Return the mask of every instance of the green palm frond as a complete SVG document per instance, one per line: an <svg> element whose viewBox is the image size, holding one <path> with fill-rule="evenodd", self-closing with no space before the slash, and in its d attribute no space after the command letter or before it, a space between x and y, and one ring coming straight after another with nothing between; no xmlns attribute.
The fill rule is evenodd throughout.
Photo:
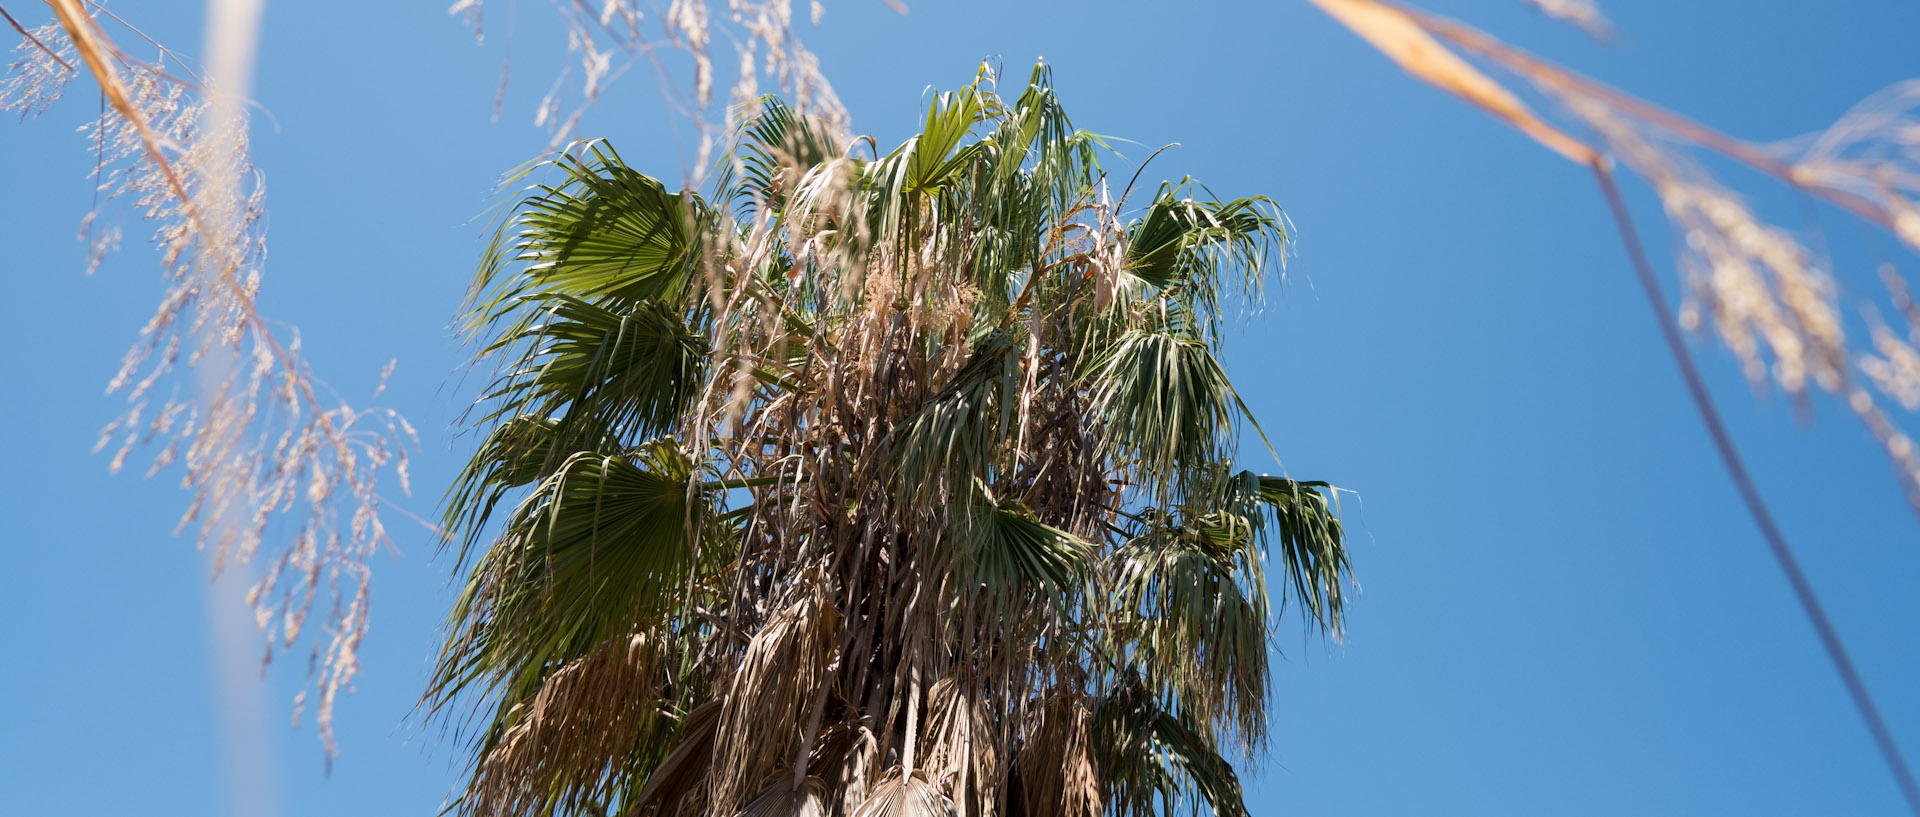
<svg viewBox="0 0 1920 817"><path fill-rule="evenodd" d="M1262 739L1268 687L1268 618L1265 589L1246 567L1258 559L1249 553L1244 521L1216 513L1185 521L1151 511L1146 529L1114 552L1106 572L1113 599L1115 631L1120 640L1118 651L1144 680L1165 693L1210 733L1214 725L1231 728L1251 747Z"/></svg>
<svg viewBox="0 0 1920 817"><path fill-rule="evenodd" d="M604 298L628 301L655 299L677 304L687 297L699 255L699 242L712 217L704 201L692 193L672 194L658 181L628 167L605 142L589 142L579 154L568 152L546 164L563 176L558 184L536 186L538 192L521 201L516 216L503 225L486 255L469 297L470 317L465 329L473 333L521 309L522 298L558 294L595 302Z"/></svg>
<svg viewBox="0 0 1920 817"><path fill-rule="evenodd" d="M776 96L761 97L759 111L744 120L740 129L739 146L729 163L723 158L716 188L727 192L731 200L746 216L763 206L774 211L780 210L806 172L830 159L841 155L845 151L822 126L796 111Z"/></svg>
<svg viewBox="0 0 1920 817"><path fill-rule="evenodd" d="M963 538L969 544L963 556L969 572L969 585L980 588L997 616L1017 616L1026 605L1041 603L1064 609L1070 596L1085 589L1091 577L1095 546L1072 533L1041 521L1031 509L1016 500L1005 500L973 519Z"/></svg>
<svg viewBox="0 0 1920 817"><path fill-rule="evenodd" d="M1178 802L1189 799L1208 805L1215 817L1248 817L1237 773L1198 724L1176 712L1165 710L1138 678L1128 676L1100 702L1095 717L1095 742L1103 748L1103 774L1107 783L1106 799L1115 813L1142 815L1172 815Z"/></svg>
<svg viewBox="0 0 1920 817"><path fill-rule="evenodd" d="M1248 411L1207 343L1176 326L1168 328L1146 327L1127 330L1112 341L1111 348L1092 361L1087 378L1094 413L1104 425L1113 454L1124 466L1137 467L1145 476L1176 490L1184 481L1183 475L1225 458L1235 443L1235 424Z"/></svg>
<svg viewBox="0 0 1920 817"><path fill-rule="evenodd" d="M522 308L540 317L539 322L517 327L494 342L491 351L520 351L519 361L501 375L483 399L495 407L484 419L533 416L563 418L555 430L564 445L584 440L574 430L618 429L627 437L648 438L668 432L680 421L702 383L709 350L707 340L685 325L678 310L655 301L643 301L611 309L565 295L552 295L531 299Z"/></svg>
<svg viewBox="0 0 1920 817"><path fill-rule="evenodd" d="M1257 303L1272 258L1284 259L1290 240L1279 207L1264 196L1221 201L1193 199L1194 183L1186 179L1178 185L1162 185L1144 216L1128 226L1126 273L1167 297L1180 299L1211 322L1219 319L1221 294L1237 294Z"/></svg>
<svg viewBox="0 0 1920 817"><path fill-rule="evenodd" d="M962 141L980 120L983 112L983 96L977 84L966 89L941 94L929 105L923 130L901 149L907 157L904 189L909 194L925 194L939 190L951 182L958 173L969 165L977 148L972 145L962 147Z"/></svg>
<svg viewBox="0 0 1920 817"><path fill-rule="evenodd" d="M1019 372L1019 349L1005 332L994 331L976 343L967 364L955 375L949 385L893 430L895 456L899 464L901 494L906 499L926 499L931 490L969 484L974 475L990 472L999 441L1010 432L1017 407L1003 396L1015 393Z"/></svg>
<svg viewBox="0 0 1920 817"><path fill-rule="evenodd" d="M1240 505L1251 499L1257 500L1259 512L1247 514L1254 524L1255 535L1277 545L1287 578L1284 586L1318 624L1337 635L1342 630L1346 597L1342 587L1350 582L1351 568L1342 524L1333 497L1336 489L1326 482L1295 480L1244 473L1239 475Z"/></svg>
<svg viewBox="0 0 1920 817"><path fill-rule="evenodd" d="M580 452L561 463L512 514L498 542L477 560L451 615L451 636L437 667L427 698L437 708L474 685L505 692L511 698L530 696L546 673L559 664L586 655L611 640L626 638L643 623L664 617L692 575L697 538L709 509L693 484L690 463L669 442L646 446L632 461L623 455Z"/></svg>
<svg viewBox="0 0 1920 817"><path fill-rule="evenodd" d="M510 491L546 479L566 458L566 452L556 448L555 439L559 421L539 415L524 415L508 418L493 428L449 489L443 528L450 539L460 545L455 564L465 564L471 549L483 534L485 524L501 501ZM585 451L596 453L614 453L618 443L607 430L572 435Z"/></svg>

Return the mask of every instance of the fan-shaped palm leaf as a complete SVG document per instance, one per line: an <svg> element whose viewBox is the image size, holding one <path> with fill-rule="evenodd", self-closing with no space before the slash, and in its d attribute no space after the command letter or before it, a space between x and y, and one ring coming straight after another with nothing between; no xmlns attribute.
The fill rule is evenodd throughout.
<svg viewBox="0 0 1920 817"><path fill-rule="evenodd" d="M618 428L625 436L647 438L669 431L682 417L701 384L708 355L707 340L686 327L679 310L656 301L643 301L611 309L562 294L531 299L523 308L538 313L543 319L505 334L492 345L495 350L525 349L519 363L501 375L484 399L495 406L486 418L555 417L562 420L555 430L564 445L582 441L574 426L583 424L587 432Z"/></svg>
<svg viewBox="0 0 1920 817"><path fill-rule="evenodd" d="M457 599L451 619L452 632L427 697L436 709L476 683L505 695L493 727L502 727L507 709L535 694L550 672L570 660L583 657L611 641L625 641L646 621L659 620L671 609L691 575L697 538L707 512L685 456L666 443L656 443L639 452L639 465L622 455L583 452L567 459L513 513L499 542L475 563L470 581Z"/></svg>
<svg viewBox="0 0 1920 817"><path fill-rule="evenodd" d="M469 331L477 331L521 309L520 299L530 296L560 294L588 300L613 298L628 302L655 298L677 303L687 295L696 266L699 242L712 217L703 200L694 194L670 194L660 182L628 167L605 142L590 142L534 169L551 166L563 176L558 185L537 185L535 194L522 201L517 216L503 225L490 247L472 289Z"/></svg>

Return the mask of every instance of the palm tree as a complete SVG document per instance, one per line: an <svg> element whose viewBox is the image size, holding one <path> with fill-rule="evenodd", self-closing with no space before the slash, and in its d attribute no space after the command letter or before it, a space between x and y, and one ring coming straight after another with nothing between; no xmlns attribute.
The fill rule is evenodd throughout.
<svg viewBox="0 0 1920 817"><path fill-rule="evenodd" d="M1242 428L1260 430L1215 358L1226 306L1254 298L1290 240L1278 207L1265 197L1218 201L1191 180L1164 185L1130 210L1131 181L1114 196L1099 163L1106 143L1069 125L1042 64L1010 102L987 75L930 103L923 130L883 157L870 139L848 140L773 98L745 117L708 198L668 190L595 141L540 166L558 179L521 200L489 249L472 291L468 327L498 371L475 411L486 438L449 493L446 523L466 581L423 706L472 741L472 776L454 807L465 814L800 815L1148 815L1188 807L1246 813L1232 758L1251 759L1265 741L1270 626L1290 599L1311 631L1339 632L1348 560L1328 485L1260 475L1231 466ZM1269 595L1268 564L1279 566L1278 603Z"/></svg>

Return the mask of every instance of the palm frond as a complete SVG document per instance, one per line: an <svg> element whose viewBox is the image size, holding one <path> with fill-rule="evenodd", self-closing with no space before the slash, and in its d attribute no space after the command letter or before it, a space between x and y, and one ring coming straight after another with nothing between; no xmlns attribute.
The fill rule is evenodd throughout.
<svg viewBox="0 0 1920 817"><path fill-rule="evenodd" d="M681 722L671 743L673 747L647 775L643 786L624 803L631 809L644 809L656 805L662 814L683 813L682 804L704 792L710 779L712 750L719 724L721 700L711 699L693 708ZM698 812L693 808L686 808L684 812Z"/></svg>
<svg viewBox="0 0 1920 817"><path fill-rule="evenodd" d="M1233 765L1222 757L1206 732L1189 718L1162 708L1144 684L1132 677L1124 678L1114 691L1100 702L1095 717L1095 741L1107 750L1103 754L1106 797L1112 813L1142 817L1173 814L1175 804L1189 797L1209 805L1215 817L1248 817L1241 787Z"/></svg>
<svg viewBox="0 0 1920 817"><path fill-rule="evenodd" d="M925 194L941 189L973 159L974 146L962 147L962 141L980 120L983 112L983 98L977 83L962 90L940 94L929 105L923 130L902 148L907 158L905 169L905 191L910 194Z"/></svg>
<svg viewBox="0 0 1920 817"><path fill-rule="evenodd" d="M1009 433L1016 415L1014 402L1002 396L1014 394L1019 376L1019 348L1005 332L994 331L975 344L968 363L955 375L949 385L893 430L903 499L926 501L937 491L953 492L967 487L975 474L991 474L992 456L1001 449L997 443Z"/></svg>
<svg viewBox="0 0 1920 817"><path fill-rule="evenodd" d="M1351 582L1351 569L1343 527L1335 500L1336 489L1328 483L1257 475L1245 471L1237 476L1238 497L1234 504L1244 507L1249 499L1257 501L1256 512L1245 515L1268 551L1276 540L1286 580L1282 591L1305 607L1312 620L1330 634L1338 635L1343 627L1346 596L1343 587Z"/></svg>
<svg viewBox="0 0 1920 817"><path fill-rule="evenodd" d="M1144 682L1165 693L1210 734L1215 725L1232 729L1250 748L1263 738L1268 684L1268 612L1264 586L1244 568L1258 559L1249 555L1245 523L1215 514L1183 521L1154 511L1145 530L1112 554L1107 571L1114 605L1120 653Z"/></svg>
<svg viewBox="0 0 1920 817"><path fill-rule="evenodd" d="M828 817L832 813L829 807L826 786L817 778L809 778L795 786L788 776L777 777L738 812L738 817Z"/></svg>
<svg viewBox="0 0 1920 817"><path fill-rule="evenodd" d="M1195 200L1191 179L1178 184L1162 184L1145 215L1129 225L1125 269L1128 275L1168 298L1181 299L1210 323L1220 318L1220 296L1243 295L1247 301L1258 303L1271 260L1284 260L1290 241L1279 207L1266 197L1241 198L1228 201Z"/></svg>
<svg viewBox="0 0 1920 817"><path fill-rule="evenodd" d="M802 743L802 730L822 686L833 651L838 644L841 620L821 576L795 577L792 591L799 597L772 616L747 644L738 667L727 685L715 749L712 808L722 813L730 809L752 785L812 748Z"/></svg>
<svg viewBox="0 0 1920 817"><path fill-rule="evenodd" d="M859 808L853 812L852 817L954 817L953 803L931 783L918 775L904 775L897 772L877 786L872 796Z"/></svg>
<svg viewBox="0 0 1920 817"><path fill-rule="evenodd" d="M1105 436L1112 453L1122 466L1134 468L1160 488L1159 501L1184 485L1187 473L1228 456L1235 441L1235 423L1248 411L1207 343L1177 324L1164 328L1137 328L1120 333L1109 349L1092 361L1087 379L1094 414L1105 427Z"/></svg>
<svg viewBox="0 0 1920 817"><path fill-rule="evenodd" d="M612 309L563 294L530 299L522 308L542 320L514 328L493 343L490 352L521 350L519 360L500 376L483 400L495 407L486 418L555 417L562 420L555 430L564 445L583 441L573 427L584 423L587 430L617 429L625 436L644 439L668 432L681 419L703 382L709 349L706 339L686 326L678 309L656 301L641 301Z"/></svg>
<svg viewBox="0 0 1920 817"><path fill-rule="evenodd" d="M1033 817L1098 817L1104 813L1106 778L1101 768L1108 748L1096 744L1094 701L1073 689L1053 689L1041 694L1037 722L1027 733L1014 767L1019 782L1017 806Z"/></svg>
<svg viewBox="0 0 1920 817"><path fill-rule="evenodd" d="M844 149L823 125L800 113L776 96L761 97L759 111L742 122L736 151L722 162L715 188L727 192L731 201L741 209L741 215L750 217L756 210L780 211L804 174L828 160L843 154Z"/></svg>
<svg viewBox="0 0 1920 817"><path fill-rule="evenodd" d="M625 301L656 299L678 304L688 296L698 261L701 236L713 217L702 199L692 193L670 194L660 182L629 167L606 143L595 141L543 164L561 173L559 184L535 186L536 192L520 202L515 216L501 226L484 259L469 296L468 333L476 333L521 309L522 298L543 295L566 295L591 302L609 298Z"/></svg>
<svg viewBox="0 0 1920 817"><path fill-rule="evenodd" d="M664 680L658 644L647 635L607 642L588 656L567 662L542 682L536 695L509 710L502 736L481 757L465 796L475 811L500 814L527 814L574 810L587 803L604 802L629 782L624 773L637 757L650 758L658 755L671 726L652 703Z"/></svg>
<svg viewBox="0 0 1920 817"><path fill-rule="evenodd" d="M1085 589L1091 577L1094 546L1076 535L1041 521L1032 509L1016 500L1002 501L977 518L977 527L962 538L970 545L964 555L971 586L980 588L998 617L1018 616L1021 609L1035 603L1044 603L1064 610L1067 596Z"/></svg>
<svg viewBox="0 0 1920 817"><path fill-rule="evenodd" d="M567 458L553 444L558 420L539 416L527 415L507 419L492 429L448 490L443 527L449 540L459 544L455 564L465 564L472 547L479 539L498 504L510 491L545 479ZM617 445L608 433L582 435L583 450L599 453L613 453Z"/></svg>
<svg viewBox="0 0 1920 817"><path fill-rule="evenodd" d="M690 462L668 442L646 446L633 457L582 452L565 460L516 508L497 541L473 566L471 578L455 602L448 637L426 698L436 710L468 690L502 697L492 730L496 734L512 706L533 696L550 672L607 644L661 624L693 572L696 538L708 509L694 486Z"/></svg>
<svg viewBox="0 0 1920 817"><path fill-rule="evenodd" d="M993 715L976 694L971 694L966 685L951 678L942 678L929 689L926 740L930 750L921 772L940 790L951 792L962 800L972 796L975 801L964 804L966 813L991 812L992 802L980 803L978 795L999 773L1000 758L996 746Z"/></svg>

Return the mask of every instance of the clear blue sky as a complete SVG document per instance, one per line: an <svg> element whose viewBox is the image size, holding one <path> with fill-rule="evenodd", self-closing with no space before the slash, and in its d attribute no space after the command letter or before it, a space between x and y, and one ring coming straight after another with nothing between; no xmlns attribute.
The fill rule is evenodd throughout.
<svg viewBox="0 0 1920 817"><path fill-rule="evenodd" d="M1897 814L1903 805L1692 416L1587 175L1462 105L1410 80L1302 0L1180 4L1052 0L919 2L902 18L872 0L831 0L824 26L808 35L861 129L891 142L914 125L925 87L963 84L983 56L1001 56L1013 71L1044 55L1079 126L1146 144L1183 143L1155 162L1154 176L1193 174L1224 195L1270 194L1289 210L1302 238L1290 282L1232 344L1228 366L1297 477L1329 479L1361 494L1347 509L1361 594L1344 645L1283 640L1270 762L1250 776L1255 813L1334 815ZM11 567L0 601L0 811L17 814L219 814L222 802L201 557L169 532L184 503L172 480L109 475L88 447L120 405L100 393L159 292L157 264L132 223L127 247L89 279L73 234L89 203L89 153L74 130L95 108L83 91L34 122L0 124L1 210L13 298L0 332L9 462L0 472ZM561 56L545 3L521 4L514 81L501 123L488 123L502 47L479 48L439 1L405 2L269 2L255 94L278 124L258 119L254 157L269 181L271 255L263 300L268 312L302 328L310 361L345 396L365 395L390 357L400 361L385 399L423 430L412 510L429 514L465 448L449 426L470 393L455 376L460 354L446 329L484 239L476 222L498 174L537 153L546 138L527 123ZM1872 90L1919 73L1920 7L1907 2L1747 0L1606 2L1624 40L1604 49L1508 0L1435 0L1427 4L1740 135L1771 140L1818 128ZM1755 398L1722 350L1700 353L1756 472L1909 753L1920 754L1920 535L1871 440L1826 400L1804 426L1779 396ZM341 755L329 780L312 730L279 728L303 679L296 659L276 666L265 683L280 815L432 815L455 781L460 751L409 719L451 591L431 540L394 518L405 556L376 564L374 624L356 691L340 704ZM681 163L652 81L638 71L620 82L582 127L668 179ZM121 0L114 9L189 51L200 39L197 3ZM1871 295L1881 238L1849 225L1831 229L1843 287ZM1770 215L1800 225L1794 200L1760 198ZM1658 228L1658 211L1634 188L1643 227ZM15 14L40 19L38 3L16 2Z"/></svg>

